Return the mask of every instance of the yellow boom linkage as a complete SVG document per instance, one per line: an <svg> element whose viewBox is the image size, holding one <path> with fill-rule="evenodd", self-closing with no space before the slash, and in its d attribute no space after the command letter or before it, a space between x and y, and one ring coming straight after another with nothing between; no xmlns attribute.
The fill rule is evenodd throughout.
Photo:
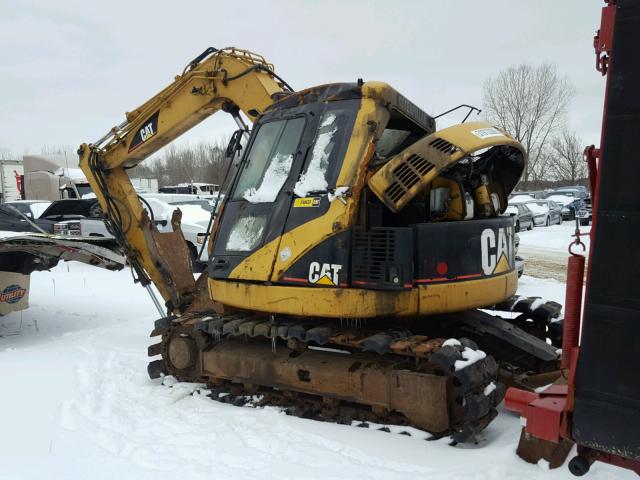
<svg viewBox="0 0 640 480"><path fill-rule="evenodd" d="M179 226L180 212L172 218L173 232L161 233L150 220L125 170L134 166L209 116L221 110L231 113L241 126L238 110L254 121L273 101L273 97L289 87L275 75L273 68L263 57L244 50L229 48L218 50L209 48L187 65L183 72L168 86L136 109L126 114L126 121L111 130L96 143L80 145L80 164L116 236L143 285L153 282L166 302L169 311L181 311L191 303L195 285L187 249Z"/></svg>

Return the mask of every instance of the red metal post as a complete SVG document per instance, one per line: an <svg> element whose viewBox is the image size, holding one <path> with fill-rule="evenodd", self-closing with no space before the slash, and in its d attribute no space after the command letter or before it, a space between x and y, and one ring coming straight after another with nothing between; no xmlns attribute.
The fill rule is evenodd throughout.
<svg viewBox="0 0 640 480"><path fill-rule="evenodd" d="M564 324L562 347L562 351L561 368L569 368L572 349L578 346L579 340L583 288L585 261L585 257L581 255L571 255L568 260L566 292Z"/></svg>
<svg viewBox="0 0 640 480"><path fill-rule="evenodd" d="M504 405L507 410L515 412L523 417L530 403L539 398L539 395L533 392L523 390L513 387L507 389L504 399Z"/></svg>
<svg viewBox="0 0 640 480"><path fill-rule="evenodd" d="M585 148L584 153L587 162L591 196L595 195L596 184L597 170L597 160L600 155L600 150L596 148L593 144Z"/></svg>
<svg viewBox="0 0 640 480"><path fill-rule="evenodd" d="M606 0L608 5L602 8L601 25L594 38L594 47L596 54L596 68L604 77L608 70L609 61L613 38L613 29L615 14L615 0Z"/></svg>

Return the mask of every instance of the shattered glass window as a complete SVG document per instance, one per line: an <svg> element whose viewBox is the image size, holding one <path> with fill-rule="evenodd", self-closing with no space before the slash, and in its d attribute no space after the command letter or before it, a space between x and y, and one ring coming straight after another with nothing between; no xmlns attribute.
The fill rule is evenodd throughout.
<svg viewBox="0 0 640 480"><path fill-rule="evenodd" d="M261 241L266 223L266 216L247 215L239 217L236 221L228 237L225 247L226 251L250 251L257 247Z"/></svg>
<svg viewBox="0 0 640 480"><path fill-rule="evenodd" d="M386 128L376 143L376 153L381 157L387 158L395 152L397 152L400 146L404 144L405 140L411 135L411 131Z"/></svg>
<svg viewBox="0 0 640 480"><path fill-rule="evenodd" d="M232 199L238 200L243 199L253 203L267 203L274 202L289 175L302 133L305 121L303 117L274 121L263 124L258 131L249 152Z"/></svg>
<svg viewBox="0 0 640 480"><path fill-rule="evenodd" d="M375 158L374 165L381 165L424 136L428 134L424 128L407 117L396 109L391 109L389 120L382 134L376 143Z"/></svg>
<svg viewBox="0 0 640 480"><path fill-rule="evenodd" d="M336 133L338 130L338 119L337 112L333 111L329 111L322 116L319 123L318 132L314 144L310 159L305 171L300 177L294 188L294 193L299 197L304 197L313 192L325 192L328 188L328 184L326 178L326 173L329 166L329 158L336 144Z"/></svg>

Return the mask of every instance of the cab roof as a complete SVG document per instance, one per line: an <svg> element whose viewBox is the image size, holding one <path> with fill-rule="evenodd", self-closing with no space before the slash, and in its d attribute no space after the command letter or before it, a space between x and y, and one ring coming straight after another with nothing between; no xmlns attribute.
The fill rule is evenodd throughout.
<svg viewBox="0 0 640 480"><path fill-rule="evenodd" d="M305 104L354 99L368 98L378 101L391 110L401 114L420 126L425 132L430 133L436 131L435 119L405 97L387 83L374 81L366 82L359 81L351 83L333 83L321 85L284 95L280 94L274 103L266 111L286 109Z"/></svg>

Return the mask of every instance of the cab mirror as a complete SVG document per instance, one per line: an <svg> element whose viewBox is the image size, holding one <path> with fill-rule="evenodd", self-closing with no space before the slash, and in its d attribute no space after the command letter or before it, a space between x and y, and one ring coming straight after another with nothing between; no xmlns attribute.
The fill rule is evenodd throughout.
<svg viewBox="0 0 640 480"><path fill-rule="evenodd" d="M236 153L242 149L241 141L243 135L245 131L241 129L235 131L232 135L225 152L225 156L229 158L233 157Z"/></svg>

